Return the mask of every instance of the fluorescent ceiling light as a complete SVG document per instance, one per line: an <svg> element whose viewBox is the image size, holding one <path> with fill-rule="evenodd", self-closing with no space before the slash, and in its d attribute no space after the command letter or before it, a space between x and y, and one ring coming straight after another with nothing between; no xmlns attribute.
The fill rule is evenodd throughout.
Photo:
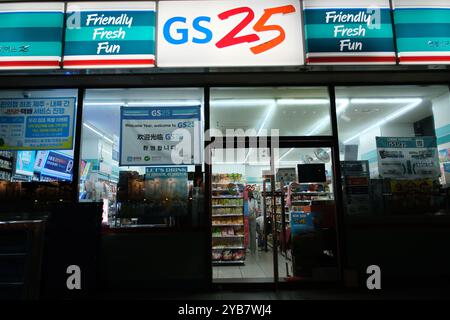
<svg viewBox="0 0 450 320"><path fill-rule="evenodd" d="M278 161L280 161L294 150L296 148L292 148L290 149L281 156Z"/></svg>
<svg viewBox="0 0 450 320"><path fill-rule="evenodd" d="M276 101L273 99L222 99L218 100L211 100L209 104L213 107L238 107L253 106L268 105L273 103Z"/></svg>
<svg viewBox="0 0 450 320"><path fill-rule="evenodd" d="M85 106L105 106L109 107L116 106L160 106L164 107L165 106L190 106L201 105L202 103L201 101L197 100L149 100L147 101L113 101L109 102L103 101L102 102L86 101L82 104Z"/></svg>
<svg viewBox="0 0 450 320"><path fill-rule="evenodd" d="M307 136L311 136L315 134L319 133L331 122L331 118L329 114L328 115L324 117L317 122L316 122L312 128L306 135ZM343 113L350 104L350 100L348 99L337 99L337 103L338 105L336 109L337 116L338 116Z"/></svg>
<svg viewBox="0 0 450 320"><path fill-rule="evenodd" d="M112 144L114 143L112 139L109 138L102 133L98 130L92 126L86 123L83 123L83 126L87 128L99 136Z"/></svg>
<svg viewBox="0 0 450 320"><path fill-rule="evenodd" d="M353 104L394 104L399 103L403 104L412 103L416 102L418 98L353 98L349 101Z"/></svg>
<svg viewBox="0 0 450 320"><path fill-rule="evenodd" d="M412 110L421 104L423 100L420 98L415 98L412 103L410 99L410 103L404 107L393 113L389 115L383 119L368 127L362 131L348 139L344 141L344 144L347 144L361 135L373 129L381 126L395 119Z"/></svg>
<svg viewBox="0 0 450 320"><path fill-rule="evenodd" d="M329 105L330 103L328 99L278 99L277 102L278 104L283 105Z"/></svg>

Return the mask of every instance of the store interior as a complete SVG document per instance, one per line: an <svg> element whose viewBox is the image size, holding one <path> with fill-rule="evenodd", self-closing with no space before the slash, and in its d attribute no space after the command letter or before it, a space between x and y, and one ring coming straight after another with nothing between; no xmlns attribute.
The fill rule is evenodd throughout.
<svg viewBox="0 0 450 320"><path fill-rule="evenodd" d="M271 166L269 150L263 148L212 150L212 247L213 277L216 282L251 281L272 282L277 273L280 282L310 277L326 280L335 279L337 266L334 180L330 148L292 148L274 149L273 157L278 160ZM336 87L336 104L340 161L367 161L364 206L345 206L346 215L394 215L404 211L414 214L448 214L448 188L450 181L450 96L448 86L384 86L380 87ZM176 227L201 225L205 198L203 182L205 178L204 153L199 163L187 165L184 193L184 205L174 205L168 210L164 201L155 205L151 187L146 166L119 166L120 140L120 108L130 106L204 106L204 90L200 88L151 88L147 89L87 89L83 103L83 113L79 191L80 201L90 202L104 201L103 227L114 228L153 226ZM278 133L282 137L294 137L299 141L302 136L331 136L330 105L327 87L296 87L228 88L210 88L210 123L212 136L236 134L261 137ZM379 185L387 180L380 176L377 152L376 137L436 137L439 172L432 180L439 190L423 191L425 206L400 210L398 206L374 206L370 204L390 202L391 198L381 200L375 196L386 193ZM37 181L72 181L73 150L3 152L0 155L0 177L2 181L26 182ZM1 91L1 98L22 98L26 96L76 96L76 90L32 90L28 91ZM62 172L49 171L44 163L55 157L66 164ZM294 241L296 231L311 237ZM307 175L315 170L323 173L312 178ZM200 124L204 125L203 107ZM297 192L301 199L293 198Z"/></svg>

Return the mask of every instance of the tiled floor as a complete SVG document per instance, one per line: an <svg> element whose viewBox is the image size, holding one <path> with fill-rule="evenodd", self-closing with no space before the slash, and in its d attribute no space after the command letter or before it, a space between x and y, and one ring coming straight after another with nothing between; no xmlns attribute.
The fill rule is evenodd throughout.
<svg viewBox="0 0 450 320"><path fill-rule="evenodd" d="M258 251L254 253L247 252L245 263L244 265L237 265L215 266L213 268L213 278L221 281L229 279L231 281L246 279L258 279L264 282L269 281L273 281L273 253L270 247L268 251ZM290 275L292 275L292 262L280 254L278 256L278 263L279 277L282 278L287 276L287 268L289 271ZM287 262L288 267L285 266Z"/></svg>

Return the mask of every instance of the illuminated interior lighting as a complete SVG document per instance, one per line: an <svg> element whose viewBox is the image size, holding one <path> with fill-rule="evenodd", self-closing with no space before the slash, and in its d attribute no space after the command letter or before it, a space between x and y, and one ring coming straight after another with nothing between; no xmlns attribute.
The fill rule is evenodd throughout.
<svg viewBox="0 0 450 320"><path fill-rule="evenodd" d="M344 144L347 144L357 138L361 135L373 129L381 126L395 119L412 110L421 104L423 100L420 98L415 98L413 102L412 103L410 99L410 103L404 107L393 113L389 115L383 119L368 127L362 131L348 139L344 141Z"/></svg>
<svg viewBox="0 0 450 320"><path fill-rule="evenodd" d="M109 138L99 131L92 126L86 123L83 123L83 126L90 130L99 136L112 144L113 144L113 140Z"/></svg>
<svg viewBox="0 0 450 320"><path fill-rule="evenodd" d="M351 104L394 104L399 103L406 104L413 103L417 101L417 98L352 98L350 101Z"/></svg>
<svg viewBox="0 0 450 320"><path fill-rule="evenodd" d="M109 107L116 106L163 106L161 107L168 106L189 106L200 105L203 103L198 100L181 100L177 101L163 100L158 101L154 100L149 100L147 101L122 101L100 102L95 102L85 101L83 106L98 106L96 107L105 106Z"/></svg>
<svg viewBox="0 0 450 320"><path fill-rule="evenodd" d="M277 102L278 104L283 105L326 105L330 104L329 100L327 99L278 99Z"/></svg>

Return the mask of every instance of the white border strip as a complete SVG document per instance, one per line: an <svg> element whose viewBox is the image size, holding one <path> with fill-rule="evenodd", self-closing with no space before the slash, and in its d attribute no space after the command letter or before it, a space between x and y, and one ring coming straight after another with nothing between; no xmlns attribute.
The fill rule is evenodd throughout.
<svg viewBox="0 0 450 320"><path fill-rule="evenodd" d="M151 1L139 2L141 1L127 2L118 1L116 2L69 2L67 6L67 12L80 11L128 11L146 11L151 10L156 11L156 3Z"/></svg>
<svg viewBox="0 0 450 320"><path fill-rule="evenodd" d="M64 61L83 60L101 60L108 59L112 60L133 59L155 59L155 55L149 55L151 54L146 55L142 54L143 55L72 55L64 56Z"/></svg>
<svg viewBox="0 0 450 320"><path fill-rule="evenodd" d="M419 51L421 52L399 52L398 55L399 57L420 56L426 57L429 56L450 56L450 51L444 51L438 52L432 51L434 52L423 51Z"/></svg>
<svg viewBox="0 0 450 320"><path fill-rule="evenodd" d="M437 9L441 8L443 9L450 8L450 5L449 0L394 0L393 3L393 7L394 9L399 8L397 9L406 8L433 8Z"/></svg>
<svg viewBox="0 0 450 320"><path fill-rule="evenodd" d="M380 8L390 8L389 0L341 0L343 1L335 0L303 0L304 5L304 9L324 9L337 8L341 9L364 8L369 8L373 7Z"/></svg>
<svg viewBox="0 0 450 320"><path fill-rule="evenodd" d="M43 2L41 3L0 3L0 12L59 12L64 13L64 3L59 3Z"/></svg>

